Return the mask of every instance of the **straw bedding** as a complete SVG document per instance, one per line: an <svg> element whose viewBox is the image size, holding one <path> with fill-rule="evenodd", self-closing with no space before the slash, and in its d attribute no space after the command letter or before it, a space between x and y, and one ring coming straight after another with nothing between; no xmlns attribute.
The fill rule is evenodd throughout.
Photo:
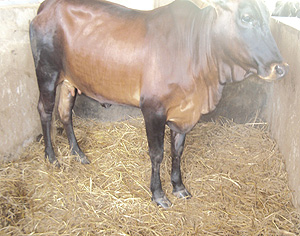
<svg viewBox="0 0 300 236"><path fill-rule="evenodd" d="M248 124L240 125L224 119L215 122L199 123L187 137L182 163L182 168L184 183L193 196L190 200L180 200L172 196L172 188L170 182L170 157L169 130L166 131L165 156L162 166L161 175L163 187L173 206L167 210L161 209L151 202L149 188L151 166L147 151L147 143L143 120L139 118L121 122L107 123L91 120L85 120L74 117L75 132L81 147L92 162L90 165L81 165L70 156L65 132L57 134L55 144L56 153L62 167L58 170L43 159L43 140L35 142L25 150L20 160L8 163L2 163L0 167L0 235L159 235L163 236L174 235L300 235L300 215L291 205L291 192L288 187L284 163L275 142L269 136L265 124Z"/></svg>

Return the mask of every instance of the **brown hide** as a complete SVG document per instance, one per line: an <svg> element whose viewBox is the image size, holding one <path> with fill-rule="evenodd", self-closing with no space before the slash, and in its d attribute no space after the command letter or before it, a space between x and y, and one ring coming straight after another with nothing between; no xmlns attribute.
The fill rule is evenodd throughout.
<svg viewBox="0 0 300 236"><path fill-rule="evenodd" d="M32 23L32 28L44 37L43 41L54 46L58 62L61 71L59 82L68 81L68 86L71 92L75 88L102 103L114 103L140 106L142 100L155 101L163 107L169 126L178 132L186 133L197 123L201 115L213 110L221 97L223 86L228 80L234 81L244 79L247 70L257 64L252 61L239 65L239 52L245 59L252 58L247 48L240 44L228 45L235 48L235 53L231 55L218 46L225 32L231 37L241 39L234 35L236 29L229 25L230 31L224 29L223 21L219 21L218 30L214 24L217 17L217 10L210 6L201 10L191 2L178 0L169 5L150 11L140 11L134 10L104 1L82 0L46 0L39 9L39 13ZM230 19L229 23L234 24L235 17L231 11L237 11L238 3L232 3L235 7L223 14L224 19ZM213 31L217 36L212 40ZM34 51L34 38L32 45ZM201 2L196 3L203 6Z"/></svg>
<svg viewBox="0 0 300 236"><path fill-rule="evenodd" d="M192 15L186 20L187 15L169 11L168 6L149 12L145 12L128 9L114 4L102 2L97 3L86 0L84 4L80 1L49 1L43 5L33 23L42 30L55 31L53 40L57 41L63 53L63 66L59 82L65 80L79 90L89 96L102 103L114 103L140 106L140 98L157 100L161 102L166 112L167 122L174 125L180 132L187 132L196 124L202 113L206 113L214 108L220 97L220 86L218 80L217 70L211 71L209 78L203 79L199 73L195 76L195 62L193 49L199 38L186 35L192 33L190 28ZM190 3L184 6L191 9L192 14L197 14L199 9ZM48 21L50 16L52 20L51 25ZM212 17L211 11L206 17ZM204 26L204 31L208 30L208 26Z"/></svg>
<svg viewBox="0 0 300 236"><path fill-rule="evenodd" d="M54 14L60 14L63 23L58 26L63 34L63 49L65 56L64 74L61 79L62 80L66 78L77 88L86 94L102 103L118 103L139 106L140 93L141 89L141 82L145 57L145 37L146 31L144 22L145 20L140 13L133 14L128 17L126 13L112 15L109 10L105 8L85 6L64 2L58 6Z"/></svg>

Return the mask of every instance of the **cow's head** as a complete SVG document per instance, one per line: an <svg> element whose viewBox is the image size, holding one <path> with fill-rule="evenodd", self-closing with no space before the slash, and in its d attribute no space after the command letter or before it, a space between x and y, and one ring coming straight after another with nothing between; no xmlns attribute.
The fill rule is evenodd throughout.
<svg viewBox="0 0 300 236"><path fill-rule="evenodd" d="M268 81L275 80L281 78L287 73L288 65L282 61L282 58L274 39L270 31L269 24L269 13L266 7L261 0L211 0L217 12L217 16L213 32L213 41L219 55L224 62L232 67L237 65L242 68L247 72L255 73L261 78Z"/></svg>

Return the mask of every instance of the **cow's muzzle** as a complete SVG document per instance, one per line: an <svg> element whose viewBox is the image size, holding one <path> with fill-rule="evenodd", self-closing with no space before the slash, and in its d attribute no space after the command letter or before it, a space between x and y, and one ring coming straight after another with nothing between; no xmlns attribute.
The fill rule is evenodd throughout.
<svg viewBox="0 0 300 236"><path fill-rule="evenodd" d="M258 76L262 79L268 81L273 81L282 78L287 74L289 69L289 65L286 63L273 63L269 68L268 72L266 76L262 75L259 72Z"/></svg>

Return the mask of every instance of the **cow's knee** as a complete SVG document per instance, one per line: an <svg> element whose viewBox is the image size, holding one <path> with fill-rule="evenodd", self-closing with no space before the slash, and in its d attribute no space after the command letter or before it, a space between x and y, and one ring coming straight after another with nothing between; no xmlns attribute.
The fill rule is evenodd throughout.
<svg viewBox="0 0 300 236"><path fill-rule="evenodd" d="M50 122L52 118L52 114L54 105L48 104L48 106L43 102L41 98L40 97L38 104L38 111L40 115L40 117L42 122Z"/></svg>
<svg viewBox="0 0 300 236"><path fill-rule="evenodd" d="M162 147L161 149L159 149L153 150L149 149L149 155L151 159L152 164L155 166L160 165L163 159L163 153L164 151Z"/></svg>

